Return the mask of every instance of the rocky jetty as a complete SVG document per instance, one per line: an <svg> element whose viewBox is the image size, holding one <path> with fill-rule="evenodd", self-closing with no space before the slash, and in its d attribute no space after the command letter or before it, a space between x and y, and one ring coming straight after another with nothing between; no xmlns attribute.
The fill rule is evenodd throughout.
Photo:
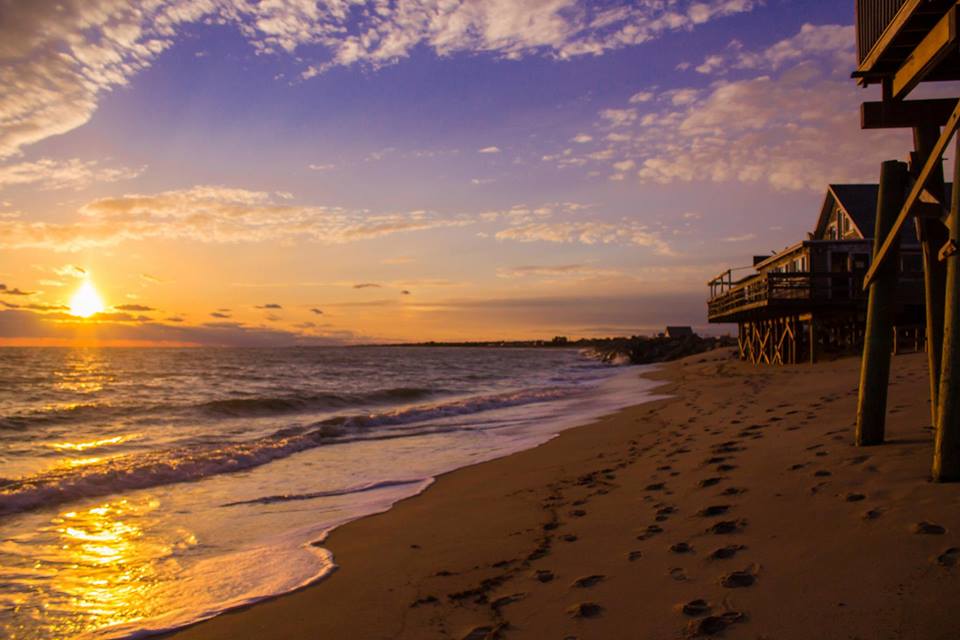
<svg viewBox="0 0 960 640"><path fill-rule="evenodd" d="M695 335L677 337L653 337L635 336L628 338L614 338L604 341L597 341L591 348L595 357L604 362L619 364L647 364L670 361L722 347L736 346L736 339L730 336L714 337L702 337Z"/></svg>

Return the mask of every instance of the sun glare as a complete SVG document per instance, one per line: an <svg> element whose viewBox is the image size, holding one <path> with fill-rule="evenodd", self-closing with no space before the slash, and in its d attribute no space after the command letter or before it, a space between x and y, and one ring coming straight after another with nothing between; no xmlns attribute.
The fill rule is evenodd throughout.
<svg viewBox="0 0 960 640"><path fill-rule="evenodd" d="M76 292L70 302L70 311L72 315L86 318L103 311L105 307L98 293L90 280L86 280Z"/></svg>

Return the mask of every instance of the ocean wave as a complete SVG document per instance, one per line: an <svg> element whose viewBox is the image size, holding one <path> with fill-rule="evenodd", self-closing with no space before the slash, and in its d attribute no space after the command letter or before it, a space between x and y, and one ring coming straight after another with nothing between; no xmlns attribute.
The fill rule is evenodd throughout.
<svg viewBox="0 0 960 640"><path fill-rule="evenodd" d="M331 411L363 406L391 404L416 401L446 393L444 389L434 389L411 387L399 387L368 392L352 393L297 393L273 396L248 397L220 399L187 405L120 405L88 403L61 406L31 413L0 417L0 429L24 430L34 426L63 423L100 421L129 418L159 413L167 417L174 413L188 416L199 415L208 418L237 418L306 413L313 411Z"/></svg>
<svg viewBox="0 0 960 640"><path fill-rule="evenodd" d="M36 425L41 425L82 421L98 418L104 418L119 414L121 410L117 407L108 404L86 403L78 403L51 407L49 409L22 414L16 414L0 417L0 429L15 430L24 430ZM134 408L130 410L142 410L142 408Z"/></svg>
<svg viewBox="0 0 960 640"><path fill-rule="evenodd" d="M118 456L78 467L67 465L17 479L0 479L0 516L90 497L97 497L165 485L198 480L211 476L251 469L321 445L358 439L383 439L410 436L411 432L379 428L430 422L444 418L567 398L576 391L569 388L548 388L527 390L461 399L437 404L395 409L379 413L339 416L305 426L290 426L260 438L227 444L192 446ZM446 430L466 428L461 426L448 426ZM435 426L420 431L438 431Z"/></svg>
<svg viewBox="0 0 960 640"><path fill-rule="evenodd" d="M444 390L410 387L393 388L364 393L338 393L294 394L271 397L232 398L205 402L197 407L205 412L216 415L230 417L264 416L318 410L331 410L363 405L391 403L401 401L411 401L442 394Z"/></svg>

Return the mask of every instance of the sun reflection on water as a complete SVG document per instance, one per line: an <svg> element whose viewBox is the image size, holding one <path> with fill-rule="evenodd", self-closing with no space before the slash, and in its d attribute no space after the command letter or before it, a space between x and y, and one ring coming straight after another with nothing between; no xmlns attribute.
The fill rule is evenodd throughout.
<svg viewBox="0 0 960 640"><path fill-rule="evenodd" d="M31 536L8 539L0 545L0 574L9 572L19 578L21 588L6 592L0 583L0 637L6 633L11 638L55 638L70 637L107 626L137 621L155 614L155 589L175 575L179 568L174 552L196 545L196 538L184 531L177 539L163 538L150 531L156 527L159 501L150 497L139 499L117 499L84 509L65 511L50 519ZM32 587L29 593L22 588L26 583Z"/></svg>
<svg viewBox="0 0 960 640"><path fill-rule="evenodd" d="M58 451L84 451L88 449L94 449L121 443L126 442L136 437L136 433L135 434L121 435L108 438L104 438L82 442L73 442L51 443L46 445Z"/></svg>
<svg viewBox="0 0 960 640"><path fill-rule="evenodd" d="M53 386L59 390L83 394L92 394L103 390L105 385L113 381L114 377L107 369L107 362L103 354L95 349L72 349L63 364L63 369L53 371L53 375L56 381Z"/></svg>

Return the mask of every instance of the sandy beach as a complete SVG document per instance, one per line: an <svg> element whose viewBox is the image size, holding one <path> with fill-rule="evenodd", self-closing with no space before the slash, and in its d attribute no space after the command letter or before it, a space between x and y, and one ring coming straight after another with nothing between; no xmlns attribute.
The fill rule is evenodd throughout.
<svg viewBox="0 0 960 640"><path fill-rule="evenodd" d="M323 545L333 551L340 569L328 579L294 593L209 620L175 634L179 640L237 638L673 638L702 635L758 639L859 638L956 639L955 600L960 591L960 491L956 485L928 483L931 452L925 354L900 355L893 362L886 445L860 449L852 445L859 358L812 365L756 369L721 350L664 365L655 376L665 382L659 391L671 398L641 405L564 433L543 446L445 475L424 493L385 512L338 528Z"/></svg>

